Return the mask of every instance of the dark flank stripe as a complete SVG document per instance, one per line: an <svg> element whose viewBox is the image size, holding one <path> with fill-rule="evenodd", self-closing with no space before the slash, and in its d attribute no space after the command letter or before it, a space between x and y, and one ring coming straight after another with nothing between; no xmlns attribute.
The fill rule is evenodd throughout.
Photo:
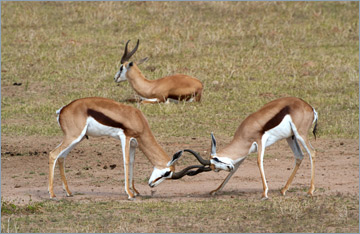
<svg viewBox="0 0 360 234"><path fill-rule="evenodd" d="M285 116L286 115L290 113L290 107L288 106L286 106L282 109L272 118L265 124L262 130L263 134L266 131L271 129L279 125Z"/></svg>
<svg viewBox="0 0 360 234"><path fill-rule="evenodd" d="M110 127L114 127L123 129L124 131L126 130L125 126L121 123L114 120L100 112L90 109L88 109L87 114L88 112L88 116L90 116L94 118L97 121L102 124Z"/></svg>
<svg viewBox="0 0 360 234"><path fill-rule="evenodd" d="M178 96L174 95L169 95L168 98L176 100L184 101L183 100L187 101L187 100L191 99L191 97L195 96L194 94L191 94L187 95L182 95Z"/></svg>

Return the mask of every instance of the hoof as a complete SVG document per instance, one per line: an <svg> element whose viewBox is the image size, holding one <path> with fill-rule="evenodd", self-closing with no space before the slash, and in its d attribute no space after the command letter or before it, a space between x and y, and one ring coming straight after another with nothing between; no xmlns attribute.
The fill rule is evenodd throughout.
<svg viewBox="0 0 360 234"><path fill-rule="evenodd" d="M215 196L217 194L216 191L211 191L210 194L211 196Z"/></svg>
<svg viewBox="0 0 360 234"><path fill-rule="evenodd" d="M70 193L71 194L66 194L66 197L72 197L74 196Z"/></svg>
<svg viewBox="0 0 360 234"><path fill-rule="evenodd" d="M286 192L285 188L284 190L283 188L280 192L282 196L285 196Z"/></svg>
<svg viewBox="0 0 360 234"><path fill-rule="evenodd" d="M135 197L128 197L129 202L130 201L134 201L135 199Z"/></svg>
<svg viewBox="0 0 360 234"><path fill-rule="evenodd" d="M313 196L313 194L315 190L314 188L312 189L310 189L307 193L308 196Z"/></svg>
<svg viewBox="0 0 360 234"><path fill-rule="evenodd" d="M263 201L270 199L266 196L264 196L260 199Z"/></svg>
<svg viewBox="0 0 360 234"><path fill-rule="evenodd" d="M137 190L133 189L134 198L135 197L140 195L140 194Z"/></svg>

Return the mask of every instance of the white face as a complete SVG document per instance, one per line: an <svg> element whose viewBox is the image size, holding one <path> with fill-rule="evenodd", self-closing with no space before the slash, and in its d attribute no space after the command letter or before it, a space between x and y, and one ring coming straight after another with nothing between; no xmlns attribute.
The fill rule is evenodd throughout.
<svg viewBox="0 0 360 234"><path fill-rule="evenodd" d="M149 185L150 187L154 187L161 183L162 182L167 178L171 178L171 177L173 173L170 169L171 168L157 169L155 166L151 176L149 180Z"/></svg>
<svg viewBox="0 0 360 234"><path fill-rule="evenodd" d="M114 77L114 81L118 83L121 82L126 81L127 79L125 73L126 75L127 69L122 63L119 70Z"/></svg>
<svg viewBox="0 0 360 234"><path fill-rule="evenodd" d="M231 171L235 168L234 167L235 162L231 159L226 157L222 157L212 156L211 160L210 158L210 163L214 165L215 169L216 172L220 170Z"/></svg>

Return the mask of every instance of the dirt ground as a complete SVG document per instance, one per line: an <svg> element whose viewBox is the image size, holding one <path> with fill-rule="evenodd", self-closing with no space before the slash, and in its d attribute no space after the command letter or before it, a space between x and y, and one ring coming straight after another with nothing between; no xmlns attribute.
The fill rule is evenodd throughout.
<svg viewBox="0 0 360 234"><path fill-rule="evenodd" d="M66 199L85 202L92 201L127 200L127 196L124 190L124 184L123 163L120 142L112 138L102 137L85 140L72 150L66 159L66 171L70 189L75 196ZM3 200L10 201L16 204L26 204L30 201L43 201L49 199L49 195L47 191L48 179L48 153L60 143L61 138L29 137L11 137L3 136L1 147L1 195ZM315 196L319 196L338 193L355 195L359 195L359 147L358 140L340 139L312 139L312 144L317 150L316 163ZM150 188L147 183L153 168L141 151L137 150L134 171L135 185L141 194L136 201L147 199L176 201L185 200L207 199L211 197L209 192L219 186L228 173L224 172L205 172L193 177L185 177L179 180L165 181L155 188ZM294 163L294 159L290 150L285 141L281 141L270 147L265 151L264 166L269 188L269 197L280 196L279 191L285 183L291 173ZM255 153L247 158L219 195L215 195L220 199L225 199L230 196L232 197L261 196L262 186ZM194 139L168 138L158 140L161 146L171 155L180 149L189 148L201 153L203 157L207 156L210 143L210 139ZM286 196L305 196L310 183L310 161L306 154L303 162ZM58 199L65 198L65 193L62 188L59 171L56 167L54 189ZM199 164L188 154L184 154L178 163L176 171L192 164ZM218 141L218 148L223 147L230 139L220 139Z"/></svg>

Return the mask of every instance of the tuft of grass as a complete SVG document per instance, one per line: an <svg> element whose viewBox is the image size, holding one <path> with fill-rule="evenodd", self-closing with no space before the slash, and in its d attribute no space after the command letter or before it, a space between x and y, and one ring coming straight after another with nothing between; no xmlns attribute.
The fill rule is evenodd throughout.
<svg viewBox="0 0 360 234"><path fill-rule="evenodd" d="M20 206L8 201L3 201L3 199L1 199L1 215L12 215L33 214L38 213L38 214L42 212L41 209L43 207L43 203L41 202L35 203L29 202L31 203L23 206Z"/></svg>

